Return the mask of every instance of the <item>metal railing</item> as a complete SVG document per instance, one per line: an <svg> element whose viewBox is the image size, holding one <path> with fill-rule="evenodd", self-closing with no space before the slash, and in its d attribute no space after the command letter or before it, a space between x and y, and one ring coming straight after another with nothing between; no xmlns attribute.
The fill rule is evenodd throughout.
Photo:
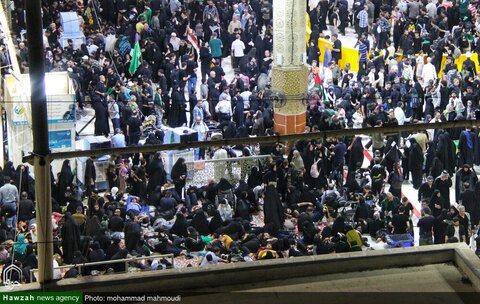
<svg viewBox="0 0 480 304"><path fill-rule="evenodd" d="M174 254L167 254L165 255L157 255L151 256L135 257L124 259L104 261L78 264L74 264L66 265L55 267L52 269L57 270L69 268L78 267L78 271L81 275L82 271L81 271L83 267L97 266L102 265L108 265L112 264L125 263L125 267L126 271L124 272L128 272L128 263L146 259L149 260L167 258L171 260L172 267L174 267ZM33 282L34 273L38 272L38 269L30 269L30 282Z"/></svg>
<svg viewBox="0 0 480 304"><path fill-rule="evenodd" d="M172 144L167 144L140 146L131 146L123 148L113 148L93 150L60 152L49 153L41 156L50 160L83 157L110 155L121 155L139 153L154 153L158 151L179 150L185 150L191 148L207 148L215 146L222 146L245 145L243 146L262 144L274 144L278 142L294 142L300 140L324 139L331 137L354 136L359 134L368 135L382 133L386 134L391 133L409 132L421 130L434 129L462 128L469 127L471 128L480 126L480 120L465 120L461 121L451 121L439 123L422 123L398 126L387 126L368 128L332 130L307 133L283 135L227 139L198 142L191 142ZM23 157L23 162L33 163L34 155L33 153Z"/></svg>

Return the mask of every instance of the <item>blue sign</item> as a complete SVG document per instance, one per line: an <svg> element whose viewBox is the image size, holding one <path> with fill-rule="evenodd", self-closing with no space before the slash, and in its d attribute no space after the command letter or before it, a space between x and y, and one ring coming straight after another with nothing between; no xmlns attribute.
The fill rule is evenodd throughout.
<svg viewBox="0 0 480 304"><path fill-rule="evenodd" d="M72 148L72 131L70 130L57 130L53 131L49 131L49 148L52 149L59 149Z"/></svg>

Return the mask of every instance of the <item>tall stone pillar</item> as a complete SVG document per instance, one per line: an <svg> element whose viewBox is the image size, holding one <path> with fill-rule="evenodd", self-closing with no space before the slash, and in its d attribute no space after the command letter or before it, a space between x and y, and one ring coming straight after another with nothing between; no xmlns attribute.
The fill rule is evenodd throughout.
<svg viewBox="0 0 480 304"><path fill-rule="evenodd" d="M281 91L286 95L287 101L285 105L276 106L274 118L275 122L274 131L282 135L298 133L303 133L306 125L306 107L301 100L308 88L308 68L304 63L306 51L306 0L273 0L273 57L274 59L272 71L272 88Z"/></svg>

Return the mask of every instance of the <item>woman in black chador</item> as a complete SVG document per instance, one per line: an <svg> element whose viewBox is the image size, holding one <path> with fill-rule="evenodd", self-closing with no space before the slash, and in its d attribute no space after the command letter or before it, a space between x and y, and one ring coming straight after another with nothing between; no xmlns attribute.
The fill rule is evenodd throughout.
<svg viewBox="0 0 480 304"><path fill-rule="evenodd" d="M74 256L74 252L80 249L80 229L70 213L68 211L65 215L63 225L61 229L63 257L64 264L71 264Z"/></svg>
<svg viewBox="0 0 480 304"><path fill-rule="evenodd" d="M183 214L181 213L177 213L175 221L172 227L169 232L176 235L180 237L187 237L187 232L188 224L187 220Z"/></svg>
<svg viewBox="0 0 480 304"><path fill-rule="evenodd" d="M149 195L155 190L157 186L163 186L166 182L166 176L163 163L160 152L157 152L153 157L153 158L148 167L147 172L149 179L147 188L147 192Z"/></svg>
<svg viewBox="0 0 480 304"><path fill-rule="evenodd" d="M266 232L272 235L276 235L281 228L282 230L285 219L284 216L283 208L280 200L279 195L274 185L268 185L265 192L264 197L264 216L265 228Z"/></svg>
<svg viewBox="0 0 480 304"><path fill-rule="evenodd" d="M67 158L67 160L64 160L58 180L57 187L58 187L57 194L57 200L60 205L64 206L66 203L66 196L65 196L67 188L73 189L73 181L74 177L70 166L70 162Z"/></svg>
<svg viewBox="0 0 480 304"><path fill-rule="evenodd" d="M171 100L171 110L167 119L169 126L174 127L179 127L186 123L187 123L186 118L185 105L186 101L184 95L180 92L180 88L176 86L173 89Z"/></svg>
<svg viewBox="0 0 480 304"><path fill-rule="evenodd" d="M408 166L412 176L413 187L418 190L422 182L423 171L424 155L420 146L414 138L410 138L409 140L411 144L410 149L408 160Z"/></svg>
<svg viewBox="0 0 480 304"><path fill-rule="evenodd" d="M108 108L108 104L106 100L102 101L99 101L95 102L93 106L95 111L95 117L94 134L97 136L108 136L109 134L109 119Z"/></svg>
<svg viewBox="0 0 480 304"><path fill-rule="evenodd" d="M175 186L175 190L180 197L182 196L183 189L185 186L186 182L187 168L185 163L185 159L181 157L176 162L173 166L171 172L171 179L172 179Z"/></svg>
<svg viewBox="0 0 480 304"><path fill-rule="evenodd" d="M191 222L190 226L194 227L198 232L201 235L207 236L210 232L209 224L207 218L203 209L200 209L196 210Z"/></svg>
<svg viewBox="0 0 480 304"><path fill-rule="evenodd" d="M93 161L90 157L86 162L85 167L85 193L88 198L91 194L92 190L95 188L96 172L95 166Z"/></svg>

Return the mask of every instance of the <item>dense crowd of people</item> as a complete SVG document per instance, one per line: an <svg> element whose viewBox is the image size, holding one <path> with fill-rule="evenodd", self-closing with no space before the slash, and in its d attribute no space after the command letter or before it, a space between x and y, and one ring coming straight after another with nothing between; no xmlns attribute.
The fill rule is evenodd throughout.
<svg viewBox="0 0 480 304"><path fill-rule="evenodd" d="M260 161L242 160L240 179L232 179L232 166L227 162L216 162L212 179L202 186L188 184L186 160L180 157L168 173L161 153L111 156L106 175L109 189L103 194L96 187L97 172L94 159L87 159L83 181L78 181L70 160L65 160L59 174L51 173L55 263L79 265L88 262L106 261L105 265L70 269L63 277L74 277L99 272L125 272L125 264L107 262L133 256L146 256L145 261L133 262L129 266L141 269L159 269L173 267L167 259L149 260L148 255L169 254L186 259L201 256L200 265L355 251L392 246L387 237L411 234L421 245L476 241L479 256L480 236L475 235L480 216L480 185L474 167L480 164L479 129L418 130L412 134L400 133L297 141L289 152L282 143L260 146L260 154L269 156ZM43 1L45 64L48 71L67 71L74 84L79 114L87 104L95 110L95 135L110 136L113 147L164 144L164 127L190 126L198 132L198 141L207 140L208 131L218 130L224 138L273 135L274 126L272 102L264 96L272 64L273 37L272 32L273 5L271 0L149 0L68 1ZM312 31L306 46L310 85L306 88L307 126L305 131L404 125L410 123L477 119L480 80L472 54L477 54L480 17L476 13L477 1L386 1L308 0L308 10ZM28 166L15 167L8 161L0 174L0 263L15 264L24 270L24 275L15 280L30 282L28 270L37 268L36 247L35 188ZM21 39L25 24L23 1L15 0L12 15L12 27L22 72L28 73L28 41ZM78 49L72 39L61 45L62 26L60 12L77 12L80 26L87 39ZM359 70L353 73L348 63L342 69L342 38L351 27L358 36ZM223 160L233 156L231 147L216 147L209 153L199 148L195 159ZM402 186L409 181L418 192L419 212L402 192ZM332 39L332 48L318 49L318 38ZM243 156L252 156L251 147L237 145ZM234 78L227 82L224 67L234 69ZM463 52L467 58L459 69L455 62Z"/></svg>

